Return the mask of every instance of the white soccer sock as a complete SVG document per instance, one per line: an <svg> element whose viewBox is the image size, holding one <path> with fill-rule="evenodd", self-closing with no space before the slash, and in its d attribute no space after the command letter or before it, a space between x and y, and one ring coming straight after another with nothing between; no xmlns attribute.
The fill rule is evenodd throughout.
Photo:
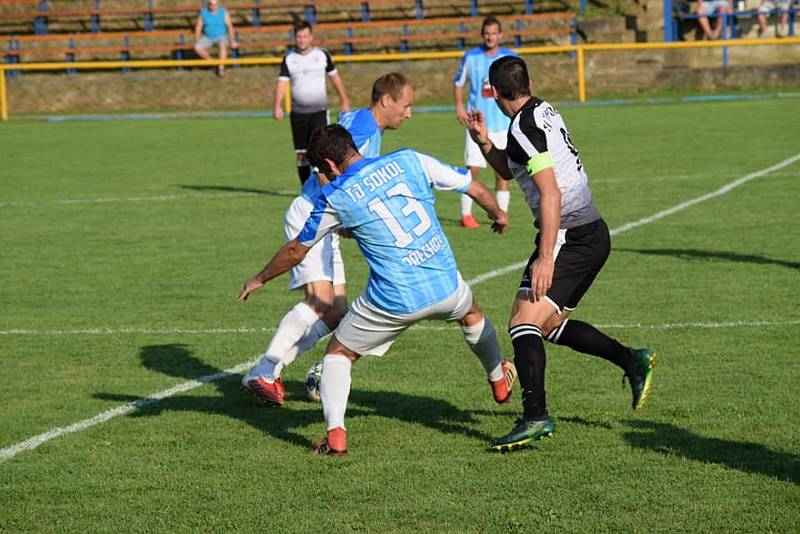
<svg viewBox="0 0 800 534"><path fill-rule="evenodd" d="M478 357L485 369L489 380L494 381L503 377L502 364L502 359L495 329L492 322L486 317L473 326L461 326L465 339L473 353Z"/></svg>
<svg viewBox="0 0 800 534"><path fill-rule="evenodd" d="M281 321L258 365L247 374L247 378L258 375L265 375L277 378L280 374L284 366L288 365L299 355L298 345L304 337L319 319L315 311L304 302L300 302L287 312Z"/></svg>
<svg viewBox="0 0 800 534"><path fill-rule="evenodd" d="M510 191L506 190L500 190L496 192L496 199L499 206L502 210L507 212L510 202Z"/></svg>
<svg viewBox="0 0 800 534"><path fill-rule="evenodd" d="M328 354L324 357L319 389L324 415L327 425L327 431L338 427L345 428L344 420L351 384L351 369L352 363L350 359L344 356Z"/></svg>
<svg viewBox="0 0 800 534"><path fill-rule="evenodd" d="M276 376L274 371L276 366L279 362L279 358L265 353L262 356L256 366L249 371L242 379L243 383L250 379L260 375L266 376L271 378Z"/></svg>
<svg viewBox="0 0 800 534"><path fill-rule="evenodd" d="M317 342L325 337L331 332L328 326L322 319L318 319L307 331L294 346L293 349L296 349L296 353L292 356L291 361L285 362L286 366L298 356L309 350L317 344Z"/></svg>
<svg viewBox="0 0 800 534"><path fill-rule="evenodd" d="M471 197L463 193L460 197L461 209L461 213L462 217L464 216L471 215L473 201Z"/></svg>

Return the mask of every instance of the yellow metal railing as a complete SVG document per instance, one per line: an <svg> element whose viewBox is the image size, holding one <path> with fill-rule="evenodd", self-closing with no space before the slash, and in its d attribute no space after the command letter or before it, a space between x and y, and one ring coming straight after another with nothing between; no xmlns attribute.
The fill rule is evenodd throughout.
<svg viewBox="0 0 800 534"><path fill-rule="evenodd" d="M576 53L578 91L579 101L586 102L585 56L587 52L608 51L662 50L692 48L718 48L775 45L800 45L800 37L773 39L744 39L716 41L590 44L540 47L522 47L514 50L521 55L530 55L564 53ZM208 67L220 65L278 65L283 61L279 58L239 58L224 60L151 60L41 63L19 64L0 64L0 118L5 123L8 119L8 97L6 71L33 71L123 69L147 68ZM451 51L447 52L414 52L390 54L337 55L332 58L338 62L377 62L458 58L463 57L464 51Z"/></svg>

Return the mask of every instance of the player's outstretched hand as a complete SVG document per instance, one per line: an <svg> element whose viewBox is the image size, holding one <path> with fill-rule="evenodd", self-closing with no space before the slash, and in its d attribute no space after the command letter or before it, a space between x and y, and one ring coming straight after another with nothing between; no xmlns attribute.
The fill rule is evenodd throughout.
<svg viewBox="0 0 800 534"><path fill-rule="evenodd" d="M254 277L249 279L245 282L244 286L236 300L239 301L246 301L251 293L252 293L263 286L263 283L258 280L258 279Z"/></svg>
<svg viewBox="0 0 800 534"><path fill-rule="evenodd" d="M493 232L500 234L504 233L508 226L508 217L507 212L501 210L498 215L493 221L491 227Z"/></svg>
<svg viewBox="0 0 800 534"><path fill-rule="evenodd" d="M474 142L480 146L482 146L490 142L488 131L483 114L478 110L470 110L468 123L466 124L469 133Z"/></svg>
<svg viewBox="0 0 800 534"><path fill-rule="evenodd" d="M464 127L469 128L470 119L469 115L463 107L456 108L456 117L459 123L461 123Z"/></svg>

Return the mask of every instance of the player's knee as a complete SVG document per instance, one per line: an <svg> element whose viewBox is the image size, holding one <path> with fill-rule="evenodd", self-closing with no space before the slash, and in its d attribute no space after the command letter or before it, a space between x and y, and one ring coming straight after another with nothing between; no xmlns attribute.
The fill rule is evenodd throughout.
<svg viewBox="0 0 800 534"><path fill-rule="evenodd" d="M342 304L337 302L330 307L327 312L322 315L322 319L331 331L335 330L347 312L346 302Z"/></svg>
<svg viewBox="0 0 800 534"><path fill-rule="evenodd" d="M325 316L329 314L333 308L333 303L315 296L311 296L313 297L306 299L305 303L311 308L312 308L317 315L321 317Z"/></svg>
<svg viewBox="0 0 800 534"><path fill-rule="evenodd" d="M556 314L546 321L542 328L542 333L546 336L552 332L560 327L563 321L560 315Z"/></svg>
<svg viewBox="0 0 800 534"><path fill-rule="evenodd" d="M489 318L484 316L480 321L470 326L462 325L462 331L466 342L470 345L476 345L487 339L491 339L496 337L496 331L493 324Z"/></svg>

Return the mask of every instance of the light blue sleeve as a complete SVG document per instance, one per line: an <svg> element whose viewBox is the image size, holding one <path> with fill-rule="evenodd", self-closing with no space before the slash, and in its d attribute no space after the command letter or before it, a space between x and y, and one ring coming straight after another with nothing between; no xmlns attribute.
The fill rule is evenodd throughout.
<svg viewBox="0 0 800 534"><path fill-rule="evenodd" d="M472 176L468 169L456 167L446 164L431 156L414 152L417 157L429 183L432 187L438 190L449 191L455 191L461 193L465 193L469 188L472 181Z"/></svg>
<svg viewBox="0 0 800 534"><path fill-rule="evenodd" d="M341 223L338 214L325 193L323 191L320 195L311 213L297 238L300 243L306 246L311 247L329 233L341 227Z"/></svg>
<svg viewBox="0 0 800 534"><path fill-rule="evenodd" d="M453 82L455 86L462 87L465 85L467 78L467 60L468 54L466 53L462 56L459 69L455 77Z"/></svg>

